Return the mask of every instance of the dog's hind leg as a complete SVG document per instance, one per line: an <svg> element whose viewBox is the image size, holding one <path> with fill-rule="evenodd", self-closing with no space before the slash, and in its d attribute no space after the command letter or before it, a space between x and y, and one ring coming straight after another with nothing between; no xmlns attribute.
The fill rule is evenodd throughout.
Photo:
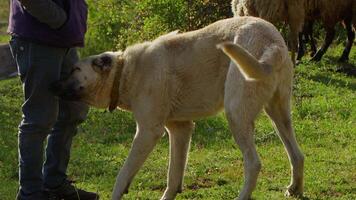
<svg viewBox="0 0 356 200"><path fill-rule="evenodd" d="M291 89L284 86L279 86L285 88L279 88L274 95L274 96L265 107L265 111L273 121L280 138L283 143L288 155L291 165L291 171L292 173L291 182L285 195L298 196L302 196L303 192L303 175L304 161L304 157L297 143L292 126L290 106L290 101Z"/></svg>
<svg viewBox="0 0 356 200"><path fill-rule="evenodd" d="M225 102L225 108L226 114L233 136L241 151L243 155L244 165L244 184L242 189L239 195L239 200L245 200L249 199L256 185L259 172L261 168L261 163L258 155L256 149L254 142L254 121L257 115L262 109L262 104L258 101L261 101L250 94L254 93L251 89L253 87L245 87L244 83L240 87L230 87L230 85L236 85L236 82L232 81L226 85ZM232 90L228 89L232 88Z"/></svg>
<svg viewBox="0 0 356 200"><path fill-rule="evenodd" d="M168 185L161 200L173 200L176 196L178 192L179 194L182 190L184 172L187 161L187 156L189 149L191 138L192 133L194 129L194 123L191 121L184 121L178 122L177 120L173 122L168 122L166 125L169 133L170 149L170 156L168 176Z"/></svg>
<svg viewBox="0 0 356 200"><path fill-rule="evenodd" d="M249 199L256 185L259 172L261 168L260 160L258 155L256 149L254 142L254 119L258 112L256 112L253 114L248 110L244 108L243 103L250 103L243 100L244 101L236 105L236 107L232 106L227 106L231 108L226 108L226 113L227 117L233 136L241 151L243 155L244 163L244 185L239 195L239 200L245 200ZM236 110L240 108L242 110Z"/></svg>
<svg viewBox="0 0 356 200"><path fill-rule="evenodd" d="M117 200L121 199L124 194L128 192L128 188L133 178L138 171L141 167L148 156L158 141L162 136L164 132L164 125L153 125L155 124L150 125L146 122L144 126L138 122L137 130L129 155L124 164L117 177L112 197L113 200Z"/></svg>

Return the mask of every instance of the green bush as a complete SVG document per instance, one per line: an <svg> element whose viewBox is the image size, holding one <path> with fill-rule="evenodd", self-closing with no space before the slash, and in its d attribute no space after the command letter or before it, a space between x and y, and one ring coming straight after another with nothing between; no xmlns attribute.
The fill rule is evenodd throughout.
<svg viewBox="0 0 356 200"><path fill-rule="evenodd" d="M117 37L119 29L122 27L122 21L121 14L124 6L127 1L117 0L87 0L89 8L88 25L88 31L86 35L86 47L80 51L84 57L85 56L105 51L114 49L115 45L117 42Z"/></svg>
<svg viewBox="0 0 356 200"><path fill-rule="evenodd" d="M127 7L127 9L122 17L125 18L125 26L120 28L117 38L118 38L117 48L124 49L128 45L146 40L150 40L162 34L173 30L180 29L185 29L186 21L185 16L186 10L186 6L184 1L180 0L143 0L139 1L132 1L131 5Z"/></svg>
<svg viewBox="0 0 356 200"><path fill-rule="evenodd" d="M201 28L218 20L230 17L234 16L233 15L231 9L231 7L230 0L188 0L187 2L189 10L188 11L189 21L189 25L188 23L189 30L193 30Z"/></svg>
<svg viewBox="0 0 356 200"><path fill-rule="evenodd" d="M152 39L162 34L178 29L182 31L195 30L220 19L226 18L232 16L230 9L230 1L214 0L198 0L194 1L190 0L134 0L130 1L126 0L88 0L89 8L89 19L88 24L89 28L86 37L86 48L81 50L84 56L109 50L124 49L129 45L139 42Z"/></svg>

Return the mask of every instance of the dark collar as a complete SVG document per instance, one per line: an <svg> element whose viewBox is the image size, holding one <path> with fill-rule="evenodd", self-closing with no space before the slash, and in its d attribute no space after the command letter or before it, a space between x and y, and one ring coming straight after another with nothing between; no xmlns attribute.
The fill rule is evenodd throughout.
<svg viewBox="0 0 356 200"><path fill-rule="evenodd" d="M123 68L124 62L123 58L121 58L121 56L118 59L117 66L116 64L117 68L115 74L115 75L111 92L110 97L109 111L111 112L115 110L117 108L119 99L119 96L120 80Z"/></svg>

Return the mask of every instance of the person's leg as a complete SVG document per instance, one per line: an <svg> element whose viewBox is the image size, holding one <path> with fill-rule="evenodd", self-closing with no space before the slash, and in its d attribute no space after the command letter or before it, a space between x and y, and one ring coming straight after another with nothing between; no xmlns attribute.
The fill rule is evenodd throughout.
<svg viewBox="0 0 356 200"><path fill-rule="evenodd" d="M43 157L43 143L46 137L49 133L56 120L58 112L58 99L48 90L51 83L59 79L61 66L66 50L61 48L55 48L28 42L15 38L10 42L12 52L18 66L21 80L23 85L24 97L24 103L22 106L22 111L23 115L22 120L19 126L19 135L18 139L19 151L19 177L20 187L19 198L24 199L31 199L35 195L42 193L43 187L43 177L42 173Z"/></svg>
<svg viewBox="0 0 356 200"><path fill-rule="evenodd" d="M66 172L70 156L70 152L73 136L76 134L78 125L85 120L88 110L88 106L80 102L66 101L59 99L59 113L58 118L48 138L48 142L46 150L46 161L44 165L44 181L45 187L50 188L55 188L59 186L64 183L67 178ZM70 49L66 55L62 67L61 78L67 77L70 73L72 66L78 61L78 57L77 53L75 49Z"/></svg>
<svg viewBox="0 0 356 200"><path fill-rule="evenodd" d="M68 200L78 200L76 199L95 200L100 198L97 193L89 192L76 188L71 181L67 180L66 172L70 157L70 152L73 138L76 134L78 125L85 120L88 112L88 106L83 103L71 101L60 100L59 101L59 114L56 122L48 138L48 142L46 150L46 161L44 165L44 186L47 193L51 196L53 196L59 199ZM69 76L73 65L78 61L78 56L75 49L70 49L66 55L62 67L61 78L65 78Z"/></svg>

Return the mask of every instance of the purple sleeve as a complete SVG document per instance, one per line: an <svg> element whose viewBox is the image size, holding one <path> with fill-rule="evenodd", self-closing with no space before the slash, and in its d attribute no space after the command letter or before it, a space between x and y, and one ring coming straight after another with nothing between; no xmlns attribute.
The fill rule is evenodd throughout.
<svg viewBox="0 0 356 200"><path fill-rule="evenodd" d="M39 21L46 24L52 28L52 29L56 29L60 27L65 23L67 19L67 15L65 11L53 1L51 0L19 0L25 10Z"/></svg>

